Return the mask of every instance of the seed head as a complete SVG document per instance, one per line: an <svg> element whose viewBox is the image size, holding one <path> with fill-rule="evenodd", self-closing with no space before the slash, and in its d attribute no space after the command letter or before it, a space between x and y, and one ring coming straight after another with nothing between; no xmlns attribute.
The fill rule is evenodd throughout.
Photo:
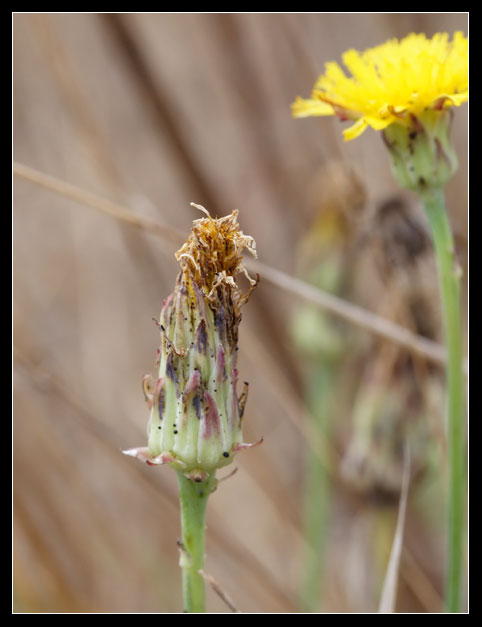
<svg viewBox="0 0 482 627"><path fill-rule="evenodd" d="M195 481L202 481L215 470L230 463L236 452L253 445L242 442L242 420L247 394L247 383L239 398L237 394L238 371L236 367L238 334L242 308L260 278L251 279L243 264L242 253L245 248L256 257L255 241L239 229L236 210L226 217L214 220L202 206L194 205L205 213L206 217L194 221L191 233L187 241L176 254L181 267L173 293L164 300L158 324L160 330L161 344L158 352L159 372L157 379L147 376L143 380L144 395L150 411L148 430L148 446L124 451L128 455L136 456L150 465L169 463ZM248 291L243 294L236 282L235 276L243 272L250 284Z"/></svg>

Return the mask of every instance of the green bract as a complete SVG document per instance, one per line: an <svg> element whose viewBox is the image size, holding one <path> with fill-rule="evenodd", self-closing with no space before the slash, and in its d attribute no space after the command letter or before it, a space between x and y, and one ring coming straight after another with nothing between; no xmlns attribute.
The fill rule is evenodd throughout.
<svg viewBox="0 0 482 627"><path fill-rule="evenodd" d="M427 110L417 118L413 117L411 126L392 124L383 131L383 136L391 157L391 164L393 175L402 187L418 191L431 187L442 187L456 171L458 166L457 156L452 146L450 138L450 131L452 114L451 110Z"/></svg>

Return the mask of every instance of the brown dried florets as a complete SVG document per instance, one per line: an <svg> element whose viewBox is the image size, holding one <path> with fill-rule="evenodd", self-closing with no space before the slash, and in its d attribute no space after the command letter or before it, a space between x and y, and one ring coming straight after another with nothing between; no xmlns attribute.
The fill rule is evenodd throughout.
<svg viewBox="0 0 482 627"><path fill-rule="evenodd" d="M240 229L237 217L239 212L235 209L230 215L220 218L212 218L207 210L200 205L190 203L205 213L207 217L195 220L188 240L176 254L176 258L181 264L183 282L188 285L191 281L195 282L214 307L219 299L218 289L229 289L233 303L238 310L258 282L250 277L242 261L242 253L245 248L256 258L256 245L253 238L244 234ZM251 288L247 294L243 295L237 285L234 276L239 273L243 273L251 284Z"/></svg>

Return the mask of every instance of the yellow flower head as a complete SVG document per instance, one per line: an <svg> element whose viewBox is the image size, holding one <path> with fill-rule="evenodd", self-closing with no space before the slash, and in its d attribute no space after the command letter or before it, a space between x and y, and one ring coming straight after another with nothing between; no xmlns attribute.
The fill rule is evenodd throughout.
<svg viewBox="0 0 482 627"><path fill-rule="evenodd" d="M413 117L428 109L441 110L454 105L458 106L468 100L468 41L461 32L456 32L451 43L447 33L438 33L430 40L423 34L411 34L400 41L394 39L374 48L368 49L362 53L352 49L343 54L342 59L352 76L347 76L337 62L325 63L325 73L318 78L310 99L297 98L292 106L293 116L299 117L335 115L344 120L355 120L354 124L344 131L345 141L359 136L369 125L376 130L381 130L394 123L408 125L412 123Z"/></svg>

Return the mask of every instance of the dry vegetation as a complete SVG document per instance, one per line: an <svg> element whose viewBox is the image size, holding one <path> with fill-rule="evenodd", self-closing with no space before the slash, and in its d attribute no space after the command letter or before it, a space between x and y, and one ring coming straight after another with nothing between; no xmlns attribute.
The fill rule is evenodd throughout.
<svg viewBox="0 0 482 627"><path fill-rule="evenodd" d="M346 299L441 343L435 272L423 220L412 196L399 194L378 136L368 131L359 141L343 145L340 125L333 119L292 120L289 107L295 96L306 93L324 64L349 47L362 48L411 31L468 30L464 14L127 14L15 14L14 19L14 159L129 208L134 214L188 233L193 219L199 217L190 201L204 205L214 215L225 215L238 208L241 228L256 239L260 261L291 274L303 272L302 242L315 217L332 210L343 216L346 233L339 260L345 278L339 292ZM176 243L128 225L17 177L14 182L14 496L13 539L14 610L18 612L179 612L182 606L176 539L180 534L175 475L169 468L149 468L121 455L120 449L143 443L148 414L140 387L143 373L154 371L158 334L152 319L173 287L177 270ZM333 422L327 442L310 439L304 393L308 358L294 345L290 331L300 298L262 280L244 311L240 334L239 376L251 382L246 415L246 441L264 438L263 445L236 458L237 473L219 487L209 502L206 569L242 612L295 612L299 606L303 458L308 446L317 447L329 466L332 488L322 611L335 612L375 611L377 607L396 520L401 477L400 452L407 423L421 422L408 507L397 610L440 612L443 583L443 507L441 483L445 447L440 405L443 374L440 367L332 317L328 323L350 341L337 370ZM381 384L398 402L388 451L357 449L359 426L354 410L364 389ZM447 187L447 201L464 269L467 243L467 111L457 109L453 131L461 169ZM210 611L230 611L212 589L207 602Z"/></svg>

